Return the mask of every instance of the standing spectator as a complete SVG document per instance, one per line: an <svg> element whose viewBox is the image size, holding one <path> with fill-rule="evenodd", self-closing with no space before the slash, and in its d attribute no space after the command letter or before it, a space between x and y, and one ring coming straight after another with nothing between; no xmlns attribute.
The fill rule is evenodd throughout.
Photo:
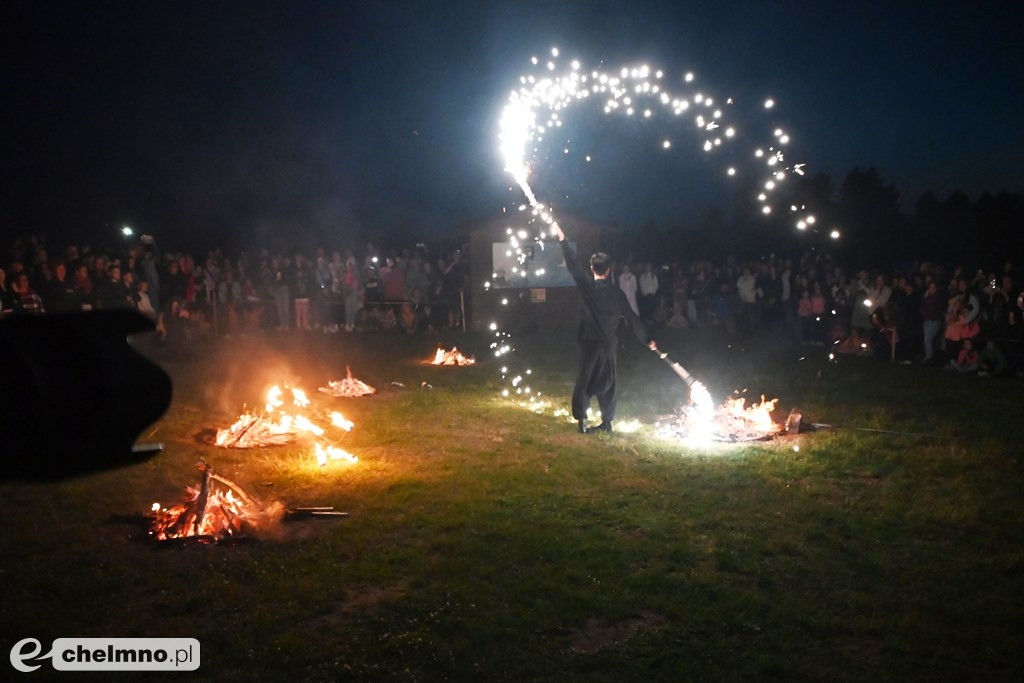
<svg viewBox="0 0 1024 683"><path fill-rule="evenodd" d="M638 283L636 277L631 272L629 264L623 264L622 273L619 279L619 288L625 293L627 302L635 314L640 315L637 300Z"/></svg>
<svg viewBox="0 0 1024 683"><path fill-rule="evenodd" d="M273 275L273 294L276 307L278 324L277 329L283 331L290 329L290 306L291 302L290 287L291 274L288 259L279 260L275 258L271 263L271 271Z"/></svg>
<svg viewBox="0 0 1024 683"><path fill-rule="evenodd" d="M639 283L640 299L638 303L641 317L647 322L651 321L657 301L657 295L659 288L659 283L657 275L655 274L651 263L645 263L644 270L639 279Z"/></svg>
<svg viewBox="0 0 1024 683"><path fill-rule="evenodd" d="M220 333L226 337L238 328L238 315L242 305L242 292L241 287L236 278L233 269L227 268L223 271L223 279L217 286L217 309Z"/></svg>
<svg viewBox="0 0 1024 683"><path fill-rule="evenodd" d="M322 327L325 332L329 331L334 320L331 314L331 290L333 279L330 264L321 252L316 258L313 275L314 279L314 287L313 298L315 303L314 320L315 326Z"/></svg>
<svg viewBox="0 0 1024 683"><path fill-rule="evenodd" d="M924 363L930 363L934 357L935 341L942 329L947 305L944 296L939 292L935 280L929 280L926 291L921 301L920 310L922 323L924 354Z"/></svg>
<svg viewBox="0 0 1024 683"><path fill-rule="evenodd" d="M382 300L382 295L380 279L377 275L377 269L372 266L368 266L365 271L365 276L362 284L363 290L363 306L368 312L375 307Z"/></svg>
<svg viewBox="0 0 1024 683"><path fill-rule="evenodd" d="M462 296L466 278L466 274L462 259L461 251L457 250L452 255L451 262L446 265L443 262L439 263L442 280L441 298L447 309L448 327L453 330L461 325L461 314Z"/></svg>
<svg viewBox="0 0 1024 683"><path fill-rule="evenodd" d="M897 285L894 289L891 304L895 310L893 315L897 330L898 342L897 352L902 362L910 362L922 353L921 337L922 323L920 310L921 302L921 297L911 280L907 278L900 278Z"/></svg>
<svg viewBox="0 0 1024 683"><path fill-rule="evenodd" d="M797 306L797 314L799 319L800 335L800 342L803 344L810 344L815 338L815 328L813 314L813 306L809 290L805 288L803 290Z"/></svg>
<svg viewBox="0 0 1024 683"><path fill-rule="evenodd" d="M740 322L741 332L748 334L753 331L756 326L757 281L749 266L745 266L736 282L736 291L741 307Z"/></svg>
<svg viewBox="0 0 1024 683"><path fill-rule="evenodd" d="M345 261L345 270L342 275L341 286L344 299L345 331L350 332L355 329L356 318L360 307L360 296L362 292L362 284L360 280L358 268L355 259L351 257Z"/></svg>
<svg viewBox="0 0 1024 683"><path fill-rule="evenodd" d="M421 293L426 292L429 286L429 282L424 273L423 266L424 264L418 253L407 261L405 272L405 282L407 290L411 293L414 290L419 289Z"/></svg>
<svg viewBox="0 0 1024 683"><path fill-rule="evenodd" d="M295 317L295 328L300 331L311 331L310 312L310 291L312 287L312 274L309 267L301 253L296 253L292 274L291 291L293 298Z"/></svg>
<svg viewBox="0 0 1024 683"><path fill-rule="evenodd" d="M813 292L811 296L811 312L813 319L813 336L812 343L819 345L823 345L825 341L827 322L826 311L827 301L820 281L815 281L813 285Z"/></svg>
<svg viewBox="0 0 1024 683"><path fill-rule="evenodd" d="M405 300L407 295L407 289L404 270L396 261L394 257L388 256L384 265L380 270L380 277L384 301L389 302L401 302Z"/></svg>

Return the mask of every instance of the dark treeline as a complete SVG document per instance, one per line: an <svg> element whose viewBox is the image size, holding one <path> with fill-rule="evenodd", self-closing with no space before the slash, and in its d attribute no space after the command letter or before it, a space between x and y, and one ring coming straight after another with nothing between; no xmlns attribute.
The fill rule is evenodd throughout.
<svg viewBox="0 0 1024 683"><path fill-rule="evenodd" d="M732 216L718 209L709 209L697 226L660 227L649 221L635 234L622 237L639 258L652 258L670 249L689 258L717 260L728 254L752 257L775 253L798 253L810 247L824 246L848 263L869 263L875 266L890 266L903 262L924 260L945 263L988 263L1002 259L1018 262L1024 254L1024 196L1005 192L994 194L986 191L973 201L959 190L942 199L927 191L916 202L910 215L901 210L900 194L893 185L886 183L875 167L857 168L848 172L840 184L823 172L813 176L790 176L784 191L775 193L773 214L764 216L752 181L737 188ZM798 230L790 206L804 207L816 217L815 225L804 231ZM840 230L840 238L834 241L829 235L834 228Z"/></svg>

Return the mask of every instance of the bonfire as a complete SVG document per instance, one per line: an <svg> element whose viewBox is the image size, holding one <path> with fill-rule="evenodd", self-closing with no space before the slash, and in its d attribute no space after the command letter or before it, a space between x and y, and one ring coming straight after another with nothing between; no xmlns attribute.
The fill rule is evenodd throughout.
<svg viewBox="0 0 1024 683"><path fill-rule="evenodd" d="M279 505L264 509L239 486L227 479L214 473L208 465L200 462L199 469L203 472L199 487L186 487L187 499L182 503L166 508L157 503L152 504L153 520L149 532L156 540L191 539L199 543L215 543L234 537L251 534L263 527L280 519L284 511Z"/></svg>
<svg viewBox="0 0 1024 683"><path fill-rule="evenodd" d="M346 366L347 377L341 380L329 381L327 386L318 388L320 392L336 397L358 397L375 394L376 389L358 379L353 377L350 367Z"/></svg>
<svg viewBox="0 0 1024 683"><path fill-rule="evenodd" d="M248 538L275 528L280 521L305 519L346 517L348 513L337 511L331 506L287 508L278 501L263 506L236 483L214 472L208 464L201 462L197 465L202 474L198 487L186 487L186 500L167 509L157 502L152 505L151 514L143 517L137 515L121 518L134 524L138 521L147 521L149 536L158 541L169 541L185 543L212 544L235 539Z"/></svg>
<svg viewBox="0 0 1024 683"><path fill-rule="evenodd" d="M352 463L359 461L357 457L345 451L326 438L326 429L302 412L308 409L310 401L301 389L286 387L291 395L292 408L285 408L284 391L276 384L268 391L266 404L263 413L245 411L229 428L217 430L214 442L218 446L226 448L251 448L282 445L294 442L301 438L314 441L313 454L318 464L322 466L329 460L346 460ZM338 412L330 412L329 417L331 427L343 430L342 439L355 425Z"/></svg>
<svg viewBox="0 0 1024 683"><path fill-rule="evenodd" d="M451 351L446 351L440 347L436 351L434 358L428 362L433 365L458 366L463 366L472 365L476 362L474 357L468 357L459 352L457 347L453 347Z"/></svg>
<svg viewBox="0 0 1024 683"><path fill-rule="evenodd" d="M766 400L763 395L760 402L747 406L745 398L738 396L729 397L719 406L714 406L712 399L706 388L699 382L695 382L691 388L691 404L683 407L674 415L659 424L658 431L660 435L698 445L705 445L711 442L734 442L765 440L785 431L785 425L775 422L771 417L779 399Z"/></svg>

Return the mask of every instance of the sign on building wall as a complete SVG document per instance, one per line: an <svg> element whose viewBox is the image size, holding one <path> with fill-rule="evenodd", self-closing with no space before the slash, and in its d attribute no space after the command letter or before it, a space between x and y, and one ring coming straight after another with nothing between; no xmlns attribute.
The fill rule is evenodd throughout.
<svg viewBox="0 0 1024 683"><path fill-rule="evenodd" d="M491 286L498 289L507 287L540 289L551 287L573 287L574 282L564 262L561 248L556 242L545 242L543 249L538 243L523 248L527 256L523 263L519 263L515 247L509 242L492 243L492 271ZM574 248L576 243L570 241ZM534 297L531 291L531 302Z"/></svg>

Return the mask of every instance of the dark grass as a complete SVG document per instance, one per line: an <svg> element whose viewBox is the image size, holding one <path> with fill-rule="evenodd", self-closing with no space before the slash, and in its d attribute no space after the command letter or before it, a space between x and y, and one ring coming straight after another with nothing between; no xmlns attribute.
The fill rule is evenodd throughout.
<svg viewBox="0 0 1024 683"><path fill-rule="evenodd" d="M694 450L656 440L648 433L578 437L567 419L535 415L496 399L495 363L465 369L424 367L416 362L434 351L430 338L344 336L270 339L220 344L191 364L170 364L176 391L173 407L150 439L166 442L167 451L146 464L55 485L6 484L0 490L5 647L23 637L198 637L204 657L197 677L211 680L464 679L624 680L816 679L1013 680L1021 674L1024 548L1020 432L1024 382L960 376L854 358L828 363L823 349L750 349L679 339L662 342L720 396L735 388L782 397L780 409L800 408L808 421L936 434L940 439L831 430L773 442ZM105 522L111 513L144 512L154 500L173 503L197 477L193 465L201 457L254 493L296 505L328 504L351 513L349 519L288 524L274 537L235 546L160 548L130 538L131 528ZM358 425L343 443L361 462L318 470L294 446L253 452L216 450L196 435L227 422L270 381L295 380L312 393L318 383L343 375L345 363L382 393L362 400L314 398L320 407L337 406ZM649 423L685 400L685 387L654 356L632 345L621 352L621 415ZM563 402L570 391L575 354L571 334L536 335L519 340L539 389ZM486 341L459 337L453 340L482 354Z"/></svg>

